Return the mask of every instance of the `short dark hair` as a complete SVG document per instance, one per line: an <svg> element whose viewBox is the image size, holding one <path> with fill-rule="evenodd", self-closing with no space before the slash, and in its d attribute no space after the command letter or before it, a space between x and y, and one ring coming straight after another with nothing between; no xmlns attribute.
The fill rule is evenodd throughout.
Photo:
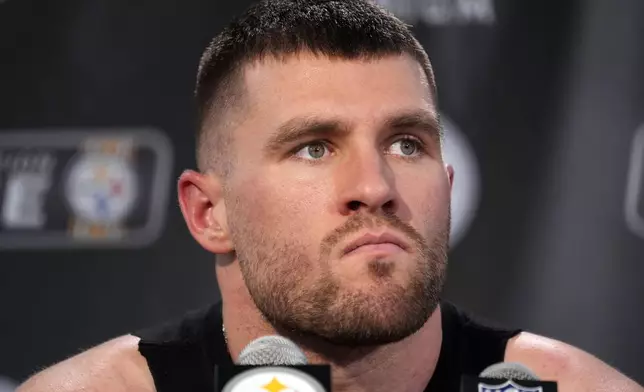
<svg viewBox="0 0 644 392"><path fill-rule="evenodd" d="M374 58L397 54L408 54L414 57L423 68L432 93L435 97L435 80L427 54L411 32L408 26L383 8L367 0L262 0L253 5L212 40L202 56L199 66L195 93L198 109L197 160L200 169L205 170L217 166L228 167L223 156L230 143L231 133L220 129L210 136L208 120L214 113L221 115L224 110L234 109L238 105L242 89L241 71L244 65L267 56L281 58L304 51L336 58L352 59L361 58ZM228 169L220 167L226 174Z"/></svg>

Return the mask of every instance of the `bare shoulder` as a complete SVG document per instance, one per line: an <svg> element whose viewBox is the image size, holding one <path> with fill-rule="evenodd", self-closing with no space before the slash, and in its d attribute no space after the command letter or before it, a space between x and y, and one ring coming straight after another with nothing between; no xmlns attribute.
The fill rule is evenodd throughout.
<svg viewBox="0 0 644 392"><path fill-rule="evenodd" d="M542 380L553 380L558 382L559 392L580 391L598 391L609 392L613 391L628 392L644 392L644 388L618 371L594 356L566 343L534 334L523 332L509 341L506 350L505 361L522 363L534 371Z"/></svg>
<svg viewBox="0 0 644 392"><path fill-rule="evenodd" d="M61 362L34 375L18 388L17 392L61 392L84 391L88 392L99 391L123 392L127 391L140 392L155 392L154 382L148 369L146 360L138 351L139 338L131 335L125 335L106 342Z"/></svg>

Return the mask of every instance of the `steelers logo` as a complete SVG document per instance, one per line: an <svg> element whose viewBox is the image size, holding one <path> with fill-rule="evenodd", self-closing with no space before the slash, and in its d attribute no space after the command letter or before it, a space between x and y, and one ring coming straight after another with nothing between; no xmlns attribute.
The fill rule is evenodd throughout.
<svg viewBox="0 0 644 392"><path fill-rule="evenodd" d="M76 161L68 173L66 185L66 195L70 207L77 217L92 223L109 225L118 223L125 219L133 207L137 194L137 185L136 176L128 161L119 156L98 154L88 154Z"/></svg>
<svg viewBox="0 0 644 392"><path fill-rule="evenodd" d="M325 388L313 377L303 372L293 368L271 367L261 367L246 371L234 377L227 383L222 392L325 392Z"/></svg>

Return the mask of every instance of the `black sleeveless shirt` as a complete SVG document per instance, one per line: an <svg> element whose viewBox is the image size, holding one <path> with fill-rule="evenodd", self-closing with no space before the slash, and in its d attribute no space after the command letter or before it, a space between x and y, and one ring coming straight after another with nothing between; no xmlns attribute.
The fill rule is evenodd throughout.
<svg viewBox="0 0 644 392"><path fill-rule="evenodd" d="M140 337L139 351L146 359L158 392L214 392L214 364L227 365L233 364L228 352L222 330L221 302L209 308L189 313L179 321L136 332L134 335ZM443 301L441 305L443 339L438 362L433 377L424 392L457 392L460 388L460 379L463 374L477 375L489 365L503 361L507 341L521 331L494 328L481 324L449 302Z"/></svg>

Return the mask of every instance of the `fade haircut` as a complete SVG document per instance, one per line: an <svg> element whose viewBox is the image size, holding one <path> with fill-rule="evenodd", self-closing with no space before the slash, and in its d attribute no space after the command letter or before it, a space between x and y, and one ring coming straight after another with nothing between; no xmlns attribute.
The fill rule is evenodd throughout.
<svg viewBox="0 0 644 392"><path fill-rule="evenodd" d="M225 178L232 169L230 150L233 135L225 120L228 111L240 110L243 103L243 66L270 56L280 59L302 52L342 59L373 59L391 55L408 54L417 60L424 70L432 95L436 98L434 76L427 54L412 34L408 26L383 8L367 0L262 0L253 5L212 40L204 52L199 65L195 93L198 112L197 150L197 165L201 171L213 170Z"/></svg>

